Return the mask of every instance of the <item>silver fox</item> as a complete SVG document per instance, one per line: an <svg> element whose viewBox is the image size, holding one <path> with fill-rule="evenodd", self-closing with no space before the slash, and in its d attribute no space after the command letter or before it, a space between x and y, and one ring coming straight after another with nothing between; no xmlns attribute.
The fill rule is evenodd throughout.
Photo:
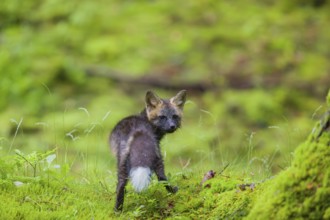
<svg viewBox="0 0 330 220"><path fill-rule="evenodd" d="M165 181L165 186L168 191L172 193L177 192L178 188L171 186L167 183L167 178L164 171L164 166L159 144L165 134L175 132L181 125L181 120L183 113L183 109L186 99L186 91L182 90L170 99L162 99L152 92L148 91L145 98L145 107L140 114L127 117L121 120L114 128L110 136L110 143L112 151L117 156L118 180L116 194L116 199L115 210L120 212L123 208L125 189L128 179L130 179L136 192L140 192L148 187L153 171L157 176L159 181Z"/></svg>

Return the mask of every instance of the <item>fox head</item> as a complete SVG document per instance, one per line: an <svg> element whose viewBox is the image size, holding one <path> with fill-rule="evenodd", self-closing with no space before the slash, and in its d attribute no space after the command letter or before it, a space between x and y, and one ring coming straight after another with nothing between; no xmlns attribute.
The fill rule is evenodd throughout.
<svg viewBox="0 0 330 220"><path fill-rule="evenodd" d="M159 130L163 133L171 133L181 126L181 120L183 112L183 108L186 100L186 90L181 90L183 91L178 92L175 96L169 99L162 99L158 97L154 92L148 91L145 98L146 106L146 111L149 122Z"/></svg>

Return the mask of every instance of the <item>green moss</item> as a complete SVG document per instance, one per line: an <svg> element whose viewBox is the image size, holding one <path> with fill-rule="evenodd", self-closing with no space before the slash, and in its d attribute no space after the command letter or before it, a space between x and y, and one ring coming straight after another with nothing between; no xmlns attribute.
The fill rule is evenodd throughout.
<svg viewBox="0 0 330 220"><path fill-rule="evenodd" d="M60 185L56 186L48 187L38 184L30 184L11 190L7 190L1 191L0 199L7 202L0 206L0 215L1 219L72 219L76 218L83 219L105 219L111 212L106 206L109 199L106 194L99 194L92 190L86 190L86 187L82 187L68 188ZM97 211L94 207L98 207Z"/></svg>
<svg viewBox="0 0 330 220"><path fill-rule="evenodd" d="M329 218L330 194L330 166L330 150L329 152L330 140L329 126L330 120L330 112L328 112L321 121L316 126L307 141L299 146L294 153L294 159L291 167L279 174L267 187L262 195L256 202L246 219L316 219ZM330 92L327 99L329 105Z"/></svg>

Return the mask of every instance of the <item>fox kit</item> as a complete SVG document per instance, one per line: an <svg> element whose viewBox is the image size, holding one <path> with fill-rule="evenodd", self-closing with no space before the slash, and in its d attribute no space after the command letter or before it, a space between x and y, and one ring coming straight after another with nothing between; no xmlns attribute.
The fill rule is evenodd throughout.
<svg viewBox="0 0 330 220"><path fill-rule="evenodd" d="M180 127L183 109L186 99L186 91L182 90L175 96L170 99L162 99L152 92L148 91L145 98L145 107L140 114L128 117L121 120L114 128L110 136L110 144L113 152L117 157L118 177L118 181L117 185L115 210L120 211L123 207L125 188L129 177L136 192L140 192L148 187L152 173L155 172L159 181L165 181L165 187L169 192L174 193L179 189L177 187L173 187L166 183L167 179L164 170L164 166L159 144L164 135L173 132Z"/></svg>

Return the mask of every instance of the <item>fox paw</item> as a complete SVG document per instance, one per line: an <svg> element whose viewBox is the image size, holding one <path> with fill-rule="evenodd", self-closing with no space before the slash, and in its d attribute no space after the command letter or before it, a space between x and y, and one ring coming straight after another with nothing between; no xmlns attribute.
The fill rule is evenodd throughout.
<svg viewBox="0 0 330 220"><path fill-rule="evenodd" d="M176 186L168 186L167 189L167 191L174 194L178 191L178 187Z"/></svg>

